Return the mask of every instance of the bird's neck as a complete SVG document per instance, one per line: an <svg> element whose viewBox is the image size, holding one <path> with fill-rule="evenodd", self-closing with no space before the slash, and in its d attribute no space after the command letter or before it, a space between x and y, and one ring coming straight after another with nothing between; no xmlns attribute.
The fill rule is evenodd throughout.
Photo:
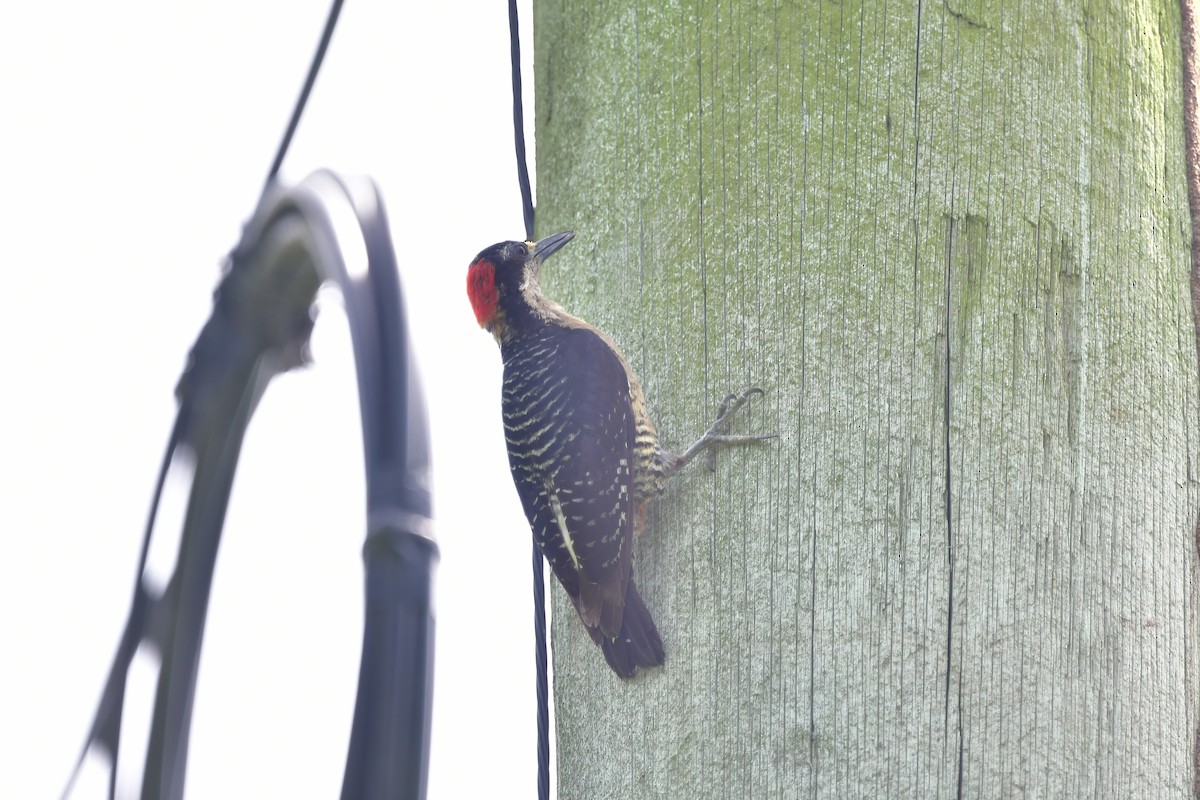
<svg viewBox="0 0 1200 800"><path fill-rule="evenodd" d="M571 322L579 322L556 303L543 294L535 279L530 278L519 288L520 296L516 302L508 304L497 317L491 330L500 345L529 337L539 337L547 327L572 327Z"/></svg>

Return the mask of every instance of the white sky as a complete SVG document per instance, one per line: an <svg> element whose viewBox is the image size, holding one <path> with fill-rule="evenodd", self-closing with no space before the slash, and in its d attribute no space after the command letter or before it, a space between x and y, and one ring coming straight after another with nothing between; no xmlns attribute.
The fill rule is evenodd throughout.
<svg viewBox="0 0 1200 800"><path fill-rule="evenodd" d="M6 276L0 338L5 375L0 400L0 525L6 536L0 559L0 797L57 797L82 744L126 618L138 550L158 463L175 411L173 388L191 344L208 314L220 261L251 212L328 10L328 0L257 0L178 4L133 0L75 2L8 4L0 13L0 239ZM506 8L499 0L419 4L350 0L283 172L293 182L322 166L375 176L386 198L431 414L434 447L436 529L442 555L436 578L437 638L431 798L533 794L535 761L528 531L508 476L499 417L499 358L491 338L477 328L463 292L466 264L484 245L523 234L511 138ZM361 644L361 544L365 532L361 446L348 332L334 296L314 333L315 367L276 380L254 419L242 455L217 567L199 675L188 772L187 797L337 797L342 780ZM532 18L523 3L526 61ZM527 112L532 110L532 72L526 67Z"/></svg>

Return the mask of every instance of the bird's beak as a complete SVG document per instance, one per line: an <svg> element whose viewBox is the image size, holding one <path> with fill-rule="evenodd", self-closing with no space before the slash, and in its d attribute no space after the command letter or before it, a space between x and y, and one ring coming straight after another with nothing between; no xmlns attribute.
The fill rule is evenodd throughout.
<svg viewBox="0 0 1200 800"><path fill-rule="evenodd" d="M533 247L533 252L539 261L543 261L568 243L574 236L573 231L565 231L544 238L536 242Z"/></svg>

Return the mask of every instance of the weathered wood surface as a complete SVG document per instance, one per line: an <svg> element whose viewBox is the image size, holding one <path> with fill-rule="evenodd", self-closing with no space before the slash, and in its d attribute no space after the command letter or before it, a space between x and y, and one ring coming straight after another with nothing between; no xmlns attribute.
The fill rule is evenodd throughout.
<svg viewBox="0 0 1200 800"><path fill-rule="evenodd" d="M1046 5L1039 1L671 3L537 1L535 12L539 234L572 227L579 238L546 266L547 291L615 336L641 377L666 444L682 448L704 429L724 393L757 383L768 391L738 430L780 433L775 445L719 455L715 474L695 466L657 506L635 572L668 650L667 666L627 684L614 678L556 587L553 632L560 796L566 800L645 797L1191 797L1197 717L1197 458L1200 454L1196 341L1188 294L1189 226L1183 164L1178 9L1169 1Z"/></svg>

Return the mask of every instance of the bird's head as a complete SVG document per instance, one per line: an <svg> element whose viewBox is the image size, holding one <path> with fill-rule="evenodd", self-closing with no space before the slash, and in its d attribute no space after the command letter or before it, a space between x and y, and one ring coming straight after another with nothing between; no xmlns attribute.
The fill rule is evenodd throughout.
<svg viewBox="0 0 1200 800"><path fill-rule="evenodd" d="M568 231L549 236L536 242L505 241L495 244L481 251L469 265L467 277L467 293L478 322L501 342L516 330L551 319L563 313L561 308L543 296L538 283L538 272L543 261L570 241L575 234Z"/></svg>

